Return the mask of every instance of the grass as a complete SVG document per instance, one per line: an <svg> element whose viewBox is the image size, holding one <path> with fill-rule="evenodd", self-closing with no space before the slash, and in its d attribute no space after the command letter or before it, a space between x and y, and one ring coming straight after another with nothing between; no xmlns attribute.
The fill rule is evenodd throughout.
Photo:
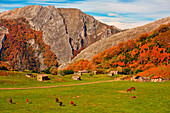
<svg viewBox="0 0 170 113"><path fill-rule="evenodd" d="M71 84L81 83L94 82L104 80L112 80L116 77L118 76L113 76L111 77L105 74L103 75L97 75L89 76L89 74L83 74L81 77L82 80L80 81L73 81L71 77L75 75L57 76L59 75L50 75L50 74L48 75L51 80L40 82L42 81L37 81L37 77L33 78L29 78L25 76L26 74L26 72L16 72L18 71L14 72L15 71L9 72L8 71L5 73L9 73L5 75L11 75L9 76L0 76L0 88L17 87L30 87L47 86L52 86L56 85ZM0 75L2 72L4 73L5 71L0 71ZM37 76L36 72L34 75Z"/></svg>
<svg viewBox="0 0 170 113"><path fill-rule="evenodd" d="M56 88L40 89L18 90L0 90L0 109L2 112L11 112L15 113L24 112L24 113L31 112L47 112L54 113L52 112L69 113L111 113L115 112L128 113L168 113L170 112L169 108L170 102L170 82L157 83L147 82L142 82L118 81L114 81L116 82L106 83L92 84L80 86L60 87ZM126 89L130 88L132 86L136 87L136 90L128 93L126 93ZM59 104L55 102L55 98L59 98L60 101L62 101L64 106L59 106ZM8 104L9 97L13 99L14 104ZM77 106L71 106L70 102L73 100ZM27 97L31 103L27 104L26 102ZM137 97L134 99L130 98L133 96ZM75 96L80 96L78 97Z"/></svg>
<svg viewBox="0 0 170 113"><path fill-rule="evenodd" d="M83 85L79 86L75 86L61 87L41 89L13 90L0 90L0 111L3 113L7 112L18 113L22 112L27 113L32 112L45 113L49 112L50 113L95 113L112 113L116 112L125 113L169 113L170 111L169 107L170 103L170 81L160 83L146 82L117 81L113 82ZM0 76L0 87L22 87L43 86L56 85L67 84L71 84L87 82L91 82L105 80L110 80L115 77L110 77L106 75L98 75L90 76L87 74L82 75L82 81L74 81L70 79L72 75L62 76L57 76L49 75L51 79L50 81L42 82L36 81L36 78L32 79L25 77L25 73L14 72L9 76ZM55 98L59 98L60 101L62 101L64 106L59 106L59 103L55 103ZM135 91L129 92L127 94L126 90L133 86L137 89ZM76 106L71 106L70 101L75 101ZM9 104L9 100L11 97L13 100L13 104ZM29 104L25 103L27 98L29 99ZM136 99L131 98L132 96L136 96Z"/></svg>

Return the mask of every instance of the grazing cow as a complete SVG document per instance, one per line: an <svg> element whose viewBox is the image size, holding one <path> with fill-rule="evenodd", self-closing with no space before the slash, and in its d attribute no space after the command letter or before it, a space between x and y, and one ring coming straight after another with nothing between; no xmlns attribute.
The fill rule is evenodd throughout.
<svg viewBox="0 0 170 113"><path fill-rule="evenodd" d="M131 89L127 89L127 93L129 90L131 93Z"/></svg>
<svg viewBox="0 0 170 113"><path fill-rule="evenodd" d="M58 104L59 100L59 99L57 98L55 99Z"/></svg>
<svg viewBox="0 0 170 113"><path fill-rule="evenodd" d="M9 99L10 104L12 104L12 99Z"/></svg>
<svg viewBox="0 0 170 113"><path fill-rule="evenodd" d="M131 98L136 98L136 96L132 96Z"/></svg>
<svg viewBox="0 0 170 113"><path fill-rule="evenodd" d="M64 103L60 102L59 106L63 106L61 105Z"/></svg>
<svg viewBox="0 0 170 113"><path fill-rule="evenodd" d="M135 87L131 87L131 91L132 89L135 90Z"/></svg>
<svg viewBox="0 0 170 113"><path fill-rule="evenodd" d="M26 99L27 105L28 103L28 99Z"/></svg>
<svg viewBox="0 0 170 113"><path fill-rule="evenodd" d="M71 103L74 107L75 105L73 101L72 100Z"/></svg>

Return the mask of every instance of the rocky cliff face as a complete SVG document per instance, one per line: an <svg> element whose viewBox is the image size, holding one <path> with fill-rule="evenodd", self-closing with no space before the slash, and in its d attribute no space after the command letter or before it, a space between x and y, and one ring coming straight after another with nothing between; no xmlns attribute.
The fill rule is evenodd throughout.
<svg viewBox="0 0 170 113"><path fill-rule="evenodd" d="M38 5L36 6L28 6L0 13L0 18L3 19L14 19L22 17L25 17L29 22L29 23L34 30L42 31L43 33L43 40L45 44L49 45L51 50L57 57L57 59L59 63L60 64L71 61L72 55L73 57L73 52L74 50L78 50L82 47L87 47L97 41L106 38L111 35L120 32L121 30L113 26L108 26L100 22L92 17L92 16L88 15L77 9L66 9L60 8L56 9L54 6L50 6L44 7Z"/></svg>
<svg viewBox="0 0 170 113"><path fill-rule="evenodd" d="M3 26L1 26L0 29L0 54L2 50L2 45L5 40L6 37L5 34L8 34L8 29Z"/></svg>
<svg viewBox="0 0 170 113"><path fill-rule="evenodd" d="M60 69L66 68L68 65L74 62L75 62L80 59L86 59L90 61L92 57L100 52L104 51L104 50L113 46L116 46L118 43L128 41L126 40L132 39L136 39L139 34L144 33L150 32L155 29L159 27L159 26L163 24L167 24L170 23L170 17L166 17L166 18L161 19L157 21L147 24L146 25L135 28L122 32L115 34L110 36L109 38L100 40L89 46L76 56L71 62L65 63L64 64L60 66Z"/></svg>

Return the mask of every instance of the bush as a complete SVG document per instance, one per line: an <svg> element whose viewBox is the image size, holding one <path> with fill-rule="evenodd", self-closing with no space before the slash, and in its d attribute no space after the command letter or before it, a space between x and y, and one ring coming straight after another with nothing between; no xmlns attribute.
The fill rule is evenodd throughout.
<svg viewBox="0 0 170 113"><path fill-rule="evenodd" d="M8 72L8 70L5 66L1 66L3 67L0 67L0 70L7 70Z"/></svg>
<svg viewBox="0 0 170 113"><path fill-rule="evenodd" d="M63 72L65 75L74 74L74 72L71 68L71 70L63 70Z"/></svg>
<svg viewBox="0 0 170 113"><path fill-rule="evenodd" d="M140 73L138 72L142 72L142 70L138 69L136 69L135 74Z"/></svg>
<svg viewBox="0 0 170 113"><path fill-rule="evenodd" d="M156 75L153 74L149 76L151 77L150 78Z"/></svg>
<svg viewBox="0 0 170 113"><path fill-rule="evenodd" d="M41 71L47 74L51 74L50 69L49 67L48 69Z"/></svg>
<svg viewBox="0 0 170 113"><path fill-rule="evenodd" d="M89 73L89 76L93 76L93 73Z"/></svg>
<svg viewBox="0 0 170 113"><path fill-rule="evenodd" d="M129 74L131 69L130 68L127 68L123 69L124 74L128 74L127 75Z"/></svg>

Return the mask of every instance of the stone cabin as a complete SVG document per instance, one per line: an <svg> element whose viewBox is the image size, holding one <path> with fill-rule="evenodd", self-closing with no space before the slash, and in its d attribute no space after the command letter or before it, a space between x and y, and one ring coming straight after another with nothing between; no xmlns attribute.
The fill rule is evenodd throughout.
<svg viewBox="0 0 170 113"><path fill-rule="evenodd" d="M151 82L162 82L163 80L164 79L160 76L154 76L151 78Z"/></svg>
<svg viewBox="0 0 170 113"><path fill-rule="evenodd" d="M36 77L32 74L27 73L26 76L26 77L31 78L32 78Z"/></svg>
<svg viewBox="0 0 170 113"><path fill-rule="evenodd" d="M72 76L72 80L81 80L81 77L79 76Z"/></svg>
<svg viewBox="0 0 170 113"><path fill-rule="evenodd" d="M95 75L100 73L97 72L99 71L93 71L93 75L94 73Z"/></svg>
<svg viewBox="0 0 170 113"><path fill-rule="evenodd" d="M49 76L45 74L40 74L38 75L37 76L37 81L42 81L49 80L51 79L47 77Z"/></svg>
<svg viewBox="0 0 170 113"><path fill-rule="evenodd" d="M118 74L118 71L110 71L108 75L111 76Z"/></svg>
<svg viewBox="0 0 170 113"><path fill-rule="evenodd" d="M133 76L131 79L131 81L143 81L143 78L140 76Z"/></svg>
<svg viewBox="0 0 170 113"><path fill-rule="evenodd" d="M143 81L146 82L150 82L150 77L143 77Z"/></svg>

